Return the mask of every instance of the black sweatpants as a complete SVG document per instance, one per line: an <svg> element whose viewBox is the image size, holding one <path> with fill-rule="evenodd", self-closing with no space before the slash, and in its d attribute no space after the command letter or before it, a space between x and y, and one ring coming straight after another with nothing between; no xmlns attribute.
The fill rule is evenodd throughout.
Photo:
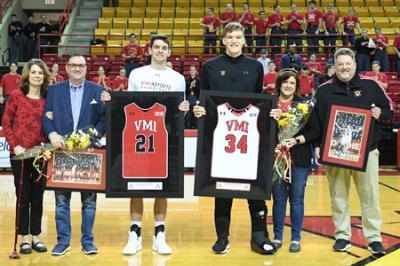
<svg viewBox="0 0 400 266"><path fill-rule="evenodd" d="M225 237L229 236L229 231L231 216L231 211L233 199L231 198L215 198L215 203L214 216L216 232L218 237ZM266 222L267 212L267 207L264 200L252 200L248 199L248 204L251 220L252 232L257 232L261 231L265 233L266 237L268 237L267 226Z"/></svg>

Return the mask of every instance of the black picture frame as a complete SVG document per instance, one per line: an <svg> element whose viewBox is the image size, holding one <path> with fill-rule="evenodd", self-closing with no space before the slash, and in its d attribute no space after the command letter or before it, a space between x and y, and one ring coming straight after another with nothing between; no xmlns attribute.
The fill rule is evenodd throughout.
<svg viewBox="0 0 400 266"><path fill-rule="evenodd" d="M372 131L374 126L374 120L371 115L371 107L355 104L332 103L329 108L325 121L320 163L327 165L351 169L359 171L365 171L367 165L371 142Z"/></svg>
<svg viewBox="0 0 400 266"><path fill-rule="evenodd" d="M106 197L123 198L131 198L135 197L148 198L155 198L159 197L168 198L182 198L184 191L184 151L183 147L184 135L184 114L178 108L179 104L184 100L184 96L183 92L111 92L111 100L108 104L107 109L107 124L108 124L106 137L107 153L107 174ZM122 136L125 125L125 114L124 107L133 103L144 109L150 108L156 103L166 106L165 119L165 128L168 133L167 162L168 169L166 178L143 178L139 177L131 178L124 178L122 167ZM151 161L152 165L156 163Z"/></svg>
<svg viewBox="0 0 400 266"><path fill-rule="evenodd" d="M195 188L194 192L195 196L204 196L228 198L242 198L260 200L271 199L274 152L276 137L276 124L275 120L269 117L270 110L276 107L276 97L271 95L233 92L215 91L209 91L201 91L200 98L200 105L205 107L206 111L206 115L199 119L198 128L197 155L196 159ZM259 114L257 120L257 126L259 134L259 139L257 171L257 178L254 180L247 180L211 177L212 149L214 138L213 134L218 122L217 106L225 103L227 103L231 106L237 109L244 108L250 104L259 108ZM229 162L226 162L226 167L229 167Z"/></svg>

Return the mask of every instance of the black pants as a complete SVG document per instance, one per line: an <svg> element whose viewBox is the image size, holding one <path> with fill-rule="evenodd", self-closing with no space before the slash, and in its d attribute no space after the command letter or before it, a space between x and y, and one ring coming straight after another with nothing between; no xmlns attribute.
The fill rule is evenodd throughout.
<svg viewBox="0 0 400 266"><path fill-rule="evenodd" d="M281 54L281 50L282 40L283 40L282 36L272 36L275 35L281 35L283 32L281 28L273 27L271 30L270 42L271 50L271 54L273 57L277 54Z"/></svg>
<svg viewBox="0 0 400 266"><path fill-rule="evenodd" d="M216 232L218 237L228 237L231 217L231 211L233 199L231 198L215 198L215 202L214 217ZM267 226L266 222L267 212L267 207L264 200L248 200L249 207L250 217L251 215L252 232L264 232L267 238L268 237Z"/></svg>
<svg viewBox="0 0 400 266"><path fill-rule="evenodd" d="M22 188L21 201L19 227L18 227L20 235L29 235L27 234L38 235L41 233L41 223L43 208L43 196L45 184L45 179L41 178L39 182L34 182L38 177L38 173L32 165L34 159L24 159ZM22 160L12 160L13 154L11 157L11 165L13 172L17 198L16 209L18 212L18 199Z"/></svg>
<svg viewBox="0 0 400 266"><path fill-rule="evenodd" d="M336 47L337 32L336 29L327 29L327 31L329 34L324 39L324 52L327 54L334 54Z"/></svg>
<svg viewBox="0 0 400 266"><path fill-rule="evenodd" d="M206 33L205 32L206 36L204 36L204 49L203 53L206 54L216 54L216 46L217 40L216 33L214 32L212 33ZM212 52L209 51L211 50Z"/></svg>
<svg viewBox="0 0 400 266"><path fill-rule="evenodd" d="M253 44L252 29L250 28L246 29L245 28L244 35L245 33L245 37L247 48L247 53L253 53Z"/></svg>

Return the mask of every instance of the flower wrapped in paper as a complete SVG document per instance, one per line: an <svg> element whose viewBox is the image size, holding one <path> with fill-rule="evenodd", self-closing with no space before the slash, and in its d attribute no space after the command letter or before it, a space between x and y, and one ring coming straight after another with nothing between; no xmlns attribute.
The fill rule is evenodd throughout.
<svg viewBox="0 0 400 266"><path fill-rule="evenodd" d="M278 177L291 183L291 166L292 162L290 153L290 149L284 143L285 140L292 138L304 127L308 120L310 116L312 110L315 104L315 99L313 98L306 101L297 102L293 102L291 108L289 108L288 112L283 112L280 118L277 122L278 128L278 139L279 143L276 147L275 152L274 172L273 181L275 181Z"/></svg>
<svg viewBox="0 0 400 266"><path fill-rule="evenodd" d="M64 136L65 140L65 148L64 152L72 151L76 149L83 150L87 149L90 147L100 147L100 137L96 129L92 127L88 127L83 129L78 130ZM34 157L33 166L39 173L39 180L43 174L43 170L46 165L47 161L51 158L53 151L57 150L52 143L48 142L49 143L43 143L25 151L21 154L15 156L13 160L22 160L32 158Z"/></svg>

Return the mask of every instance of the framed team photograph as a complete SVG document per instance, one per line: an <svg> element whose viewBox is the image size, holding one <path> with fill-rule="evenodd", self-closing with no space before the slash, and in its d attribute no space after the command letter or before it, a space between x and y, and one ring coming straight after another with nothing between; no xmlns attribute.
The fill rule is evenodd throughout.
<svg viewBox="0 0 400 266"><path fill-rule="evenodd" d="M107 176L106 197L113 197L128 198L135 197L152 198L156 197L179 198L183 197L184 167L183 162L184 114L177 108L184 99L184 94L180 92L111 92L111 101L107 107L107 121L108 125L106 137L107 149Z"/></svg>
<svg viewBox="0 0 400 266"><path fill-rule="evenodd" d="M271 195L276 127L275 120L269 117L270 110L276 107L276 97L271 95L216 91L201 91L200 98L200 105L205 107L206 115L199 119L195 180L195 196L202 196L223 197L227 198L270 199Z"/></svg>
<svg viewBox="0 0 400 266"><path fill-rule="evenodd" d="M106 151L101 149L93 149L89 151L55 151L49 161L47 170L48 178L46 185L46 189L67 189L81 191L86 191L105 192L106 182L106 159L105 157Z"/></svg>
<svg viewBox="0 0 400 266"><path fill-rule="evenodd" d="M365 171L370 147L370 133L373 126L373 120L371 114L370 108L357 107L332 104L329 111L327 121L325 128L322 153L321 161L323 164L348 168L361 171Z"/></svg>

